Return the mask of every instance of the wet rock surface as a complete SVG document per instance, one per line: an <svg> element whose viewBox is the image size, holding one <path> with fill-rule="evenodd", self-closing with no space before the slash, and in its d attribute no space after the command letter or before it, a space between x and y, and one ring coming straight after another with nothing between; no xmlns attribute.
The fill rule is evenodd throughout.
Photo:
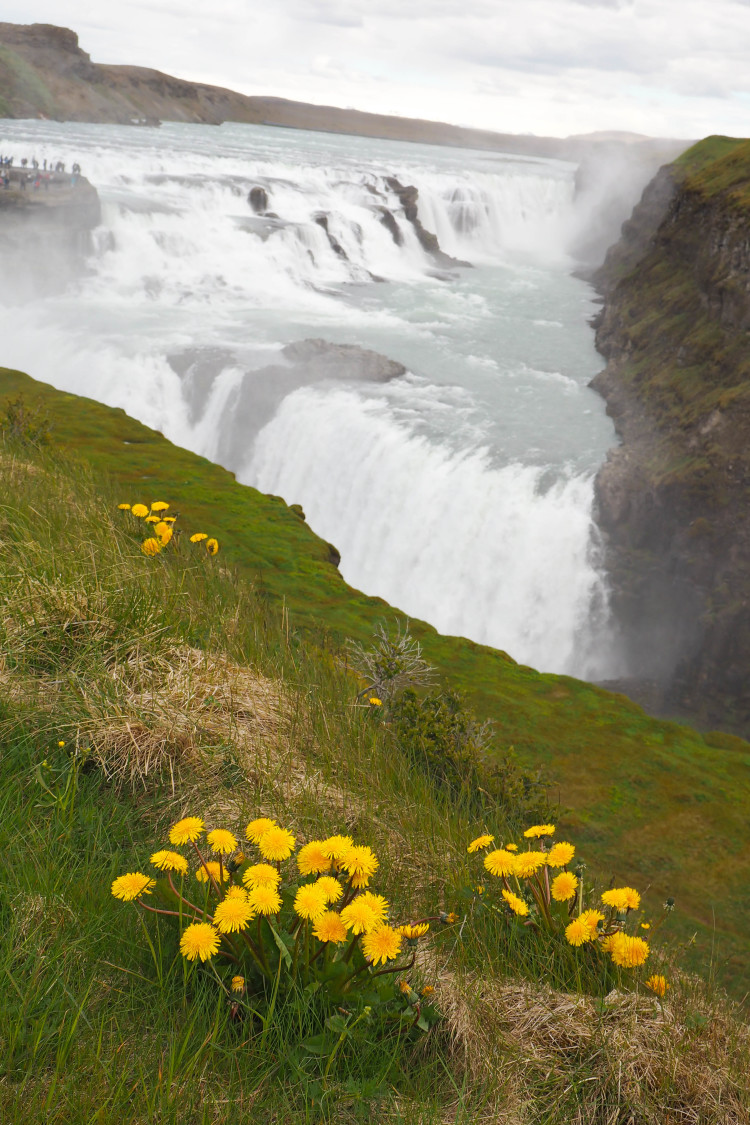
<svg viewBox="0 0 750 1125"><path fill-rule="evenodd" d="M443 252L436 235L425 228L419 219L418 210L418 189L413 185L403 185L394 177L388 177L386 181L389 187L397 197L403 209L406 220L412 224L421 245L433 258L438 266L445 267L459 267L470 268L472 263L455 258ZM381 222L383 217L381 213Z"/></svg>
<svg viewBox="0 0 750 1125"><path fill-rule="evenodd" d="M596 318L597 345L608 365L591 383L605 398L622 444L610 453L595 482L596 518L604 534L614 613L633 684L633 698L645 697L652 710L747 735L750 731L750 366L745 339L750 323L750 214L735 192L723 190L727 169L720 165L715 178L676 167L663 168L648 188L596 278L606 303ZM742 154L750 181L750 148ZM627 678L618 683L627 692Z"/></svg>
<svg viewBox="0 0 750 1125"><path fill-rule="evenodd" d="M170 366L181 377L183 397L187 404L191 424L195 424L205 412L219 376L229 368L236 368L240 375L224 409L223 443L219 459L228 468L238 471L246 461L255 436L272 419L285 397L301 388L329 382L386 382L404 375L407 369L401 364L373 351L353 345L332 343L323 339L313 338L287 344L280 352L280 362L247 369L230 349L209 346L187 349L167 356Z"/></svg>

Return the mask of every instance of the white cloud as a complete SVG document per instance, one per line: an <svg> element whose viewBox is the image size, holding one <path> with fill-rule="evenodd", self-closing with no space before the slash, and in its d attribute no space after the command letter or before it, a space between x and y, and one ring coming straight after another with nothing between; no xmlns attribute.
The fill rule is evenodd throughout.
<svg viewBox="0 0 750 1125"><path fill-rule="evenodd" d="M747 99L741 95L750 91L750 0L523 0L367 0L192 0L110 0L95 11L83 0L5 0L3 18L15 22L48 22L72 26L95 61L138 64L240 90L456 122L504 131L564 134L600 129L626 129L654 134L693 137L709 132L747 133Z"/></svg>

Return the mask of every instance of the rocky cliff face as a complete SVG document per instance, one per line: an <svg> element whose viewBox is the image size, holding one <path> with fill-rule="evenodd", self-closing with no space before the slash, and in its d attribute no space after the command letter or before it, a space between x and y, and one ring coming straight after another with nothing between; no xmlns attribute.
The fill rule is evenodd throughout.
<svg viewBox="0 0 750 1125"><path fill-rule="evenodd" d="M750 732L750 356L746 341L750 325L750 142L709 137L658 173L596 278L606 298L597 326L597 347L609 362L593 384L604 396L623 444L609 456L596 481L597 519L605 533L614 609L637 695L648 681L648 701L662 711L688 715L701 723Z"/></svg>

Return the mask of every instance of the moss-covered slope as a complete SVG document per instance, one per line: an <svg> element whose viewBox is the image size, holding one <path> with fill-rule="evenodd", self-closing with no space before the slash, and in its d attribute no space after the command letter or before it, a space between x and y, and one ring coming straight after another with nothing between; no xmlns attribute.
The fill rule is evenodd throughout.
<svg viewBox="0 0 750 1125"><path fill-rule="evenodd" d="M428 625L413 621L410 626L446 683L465 691L478 711L496 721L501 742L514 746L524 761L542 766L567 812L563 823L583 845L593 844L604 874L650 886L653 903L675 895L685 933L698 931L700 948L709 948L715 918L720 960L729 959L728 972L740 983L750 961L750 905L743 891L750 874L750 747L729 735L702 735L686 727L652 719L629 700L567 677L540 674L515 663L505 654L461 638L440 636ZM116 482L125 501L164 499L190 507L191 519L203 519L205 531L218 535L224 556L277 603L287 606L292 627L313 639L324 630L335 640L370 638L377 621L403 619L398 611L347 586L330 560L330 546L319 539L283 501L236 483L232 474L178 447L117 410L56 390L21 373L0 369L0 400L22 394L30 405L36 403L53 419L53 441L74 451Z"/></svg>

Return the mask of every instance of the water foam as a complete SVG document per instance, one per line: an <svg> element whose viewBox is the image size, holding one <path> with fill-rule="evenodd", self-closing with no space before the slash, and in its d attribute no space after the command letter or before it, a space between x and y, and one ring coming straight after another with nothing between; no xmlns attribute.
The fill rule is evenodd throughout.
<svg viewBox="0 0 750 1125"><path fill-rule="evenodd" d="M546 483L543 469L516 464L494 465L486 449L454 454L394 423L386 403L342 391L319 392L304 388L287 398L271 423L261 432L250 460L239 473L241 479L301 503L312 526L341 549L343 575L353 586L381 596L415 617L430 620L442 633L459 634L508 651L517 659L538 668L580 675L601 674L604 656L596 640L607 596L596 565L590 513L592 477L571 474ZM582 645L582 628L589 640Z"/></svg>

